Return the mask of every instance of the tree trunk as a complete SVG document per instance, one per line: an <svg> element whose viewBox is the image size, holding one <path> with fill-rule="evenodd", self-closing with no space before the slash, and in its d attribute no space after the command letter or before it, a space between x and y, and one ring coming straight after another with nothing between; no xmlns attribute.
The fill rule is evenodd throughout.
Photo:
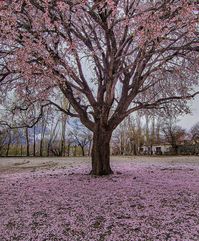
<svg viewBox="0 0 199 241"><path fill-rule="evenodd" d="M66 137L65 135L66 125L66 117L68 116L64 116L62 119L62 126L61 141L61 156L65 156L65 143L66 139L65 141Z"/></svg>
<svg viewBox="0 0 199 241"><path fill-rule="evenodd" d="M36 126L34 126L33 129L33 155L35 158L36 154Z"/></svg>
<svg viewBox="0 0 199 241"><path fill-rule="evenodd" d="M60 156L62 156L62 157L65 156L65 139L63 139L61 140L61 149L60 149ZM63 138L63 137L62 137Z"/></svg>
<svg viewBox="0 0 199 241"><path fill-rule="evenodd" d="M133 143L133 153L135 156L139 153L137 153L137 148L136 143Z"/></svg>
<svg viewBox="0 0 199 241"><path fill-rule="evenodd" d="M21 156L23 156L23 145L21 143Z"/></svg>
<svg viewBox="0 0 199 241"><path fill-rule="evenodd" d="M113 173L110 166L110 141L112 133L112 132L103 131L103 129L101 128L97 128L99 129L95 131L93 135L92 157L92 169L91 174L100 176L104 175L108 175Z"/></svg>
<svg viewBox="0 0 199 241"><path fill-rule="evenodd" d="M50 155L50 141L48 141L47 146L47 157L51 156Z"/></svg>
<svg viewBox="0 0 199 241"><path fill-rule="evenodd" d="M178 147L175 143L175 145L173 145L173 154L176 155L178 154Z"/></svg>
<svg viewBox="0 0 199 241"><path fill-rule="evenodd" d="M67 147L67 155L69 158L70 154L70 142Z"/></svg>
<svg viewBox="0 0 199 241"><path fill-rule="evenodd" d="M29 137L29 133L28 128L25 128L25 132L26 144L26 156L28 156L29 158L30 154L30 146Z"/></svg>
<svg viewBox="0 0 199 241"><path fill-rule="evenodd" d="M88 155L89 156L91 156L91 152L92 144L92 140L89 141Z"/></svg>
<svg viewBox="0 0 199 241"><path fill-rule="evenodd" d="M7 158L9 156L10 144L12 143L9 142L7 146L6 155Z"/></svg>
<svg viewBox="0 0 199 241"><path fill-rule="evenodd" d="M39 153L41 154L39 154L41 158L43 155L43 137L41 137L40 144L40 149Z"/></svg>
<svg viewBox="0 0 199 241"><path fill-rule="evenodd" d="M10 156L9 155L10 146L12 141L11 134L10 130L8 134L9 135L8 140L6 153L6 157Z"/></svg>
<svg viewBox="0 0 199 241"><path fill-rule="evenodd" d="M73 146L73 150L74 148L73 152L73 156L76 157L77 153L77 146L75 146L77 145Z"/></svg>
<svg viewBox="0 0 199 241"><path fill-rule="evenodd" d="M80 146L82 151L82 155L84 158L85 155L84 146Z"/></svg>

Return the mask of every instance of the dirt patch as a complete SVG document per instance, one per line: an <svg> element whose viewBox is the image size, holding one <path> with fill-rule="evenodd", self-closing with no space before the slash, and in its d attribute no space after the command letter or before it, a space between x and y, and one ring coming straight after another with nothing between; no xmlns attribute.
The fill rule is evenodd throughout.
<svg viewBox="0 0 199 241"><path fill-rule="evenodd" d="M22 162L18 162L11 164L13 165L8 166L4 166L0 167L0 174L18 173L25 172L33 172L39 170L48 170L56 167L57 165L58 164L52 161L40 163L39 162L36 164L31 163L29 160L25 160Z"/></svg>
<svg viewBox="0 0 199 241"><path fill-rule="evenodd" d="M14 163L14 166L18 166L30 163L30 161L29 160L25 160L22 162L18 162Z"/></svg>
<svg viewBox="0 0 199 241"><path fill-rule="evenodd" d="M42 170L47 170L62 169L71 170L71 172L75 172L77 169L81 169L82 165L89 169L91 168L91 162L89 157L49 157L40 158L42 157L34 158L30 157L28 158L25 157L21 158L0 158L0 174L5 173L13 173ZM122 174L121 170L122 170L124 166L128 169L134 168L138 166L140 167L148 167L149 171L152 168L156 167L164 171L171 171L173 170L178 171L178 169L182 169L182 170L186 169L190 171L194 168L199 168L199 158L195 156L176 156L178 157L170 156L160 156L162 157L156 156L112 156L111 159L111 164L114 171L118 174ZM114 169L115 166L120 167L119 170Z"/></svg>

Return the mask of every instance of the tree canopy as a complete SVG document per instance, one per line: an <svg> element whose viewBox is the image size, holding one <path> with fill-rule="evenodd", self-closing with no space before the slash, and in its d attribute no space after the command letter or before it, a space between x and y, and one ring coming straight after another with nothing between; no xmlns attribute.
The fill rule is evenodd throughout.
<svg viewBox="0 0 199 241"><path fill-rule="evenodd" d="M179 100L191 98L195 96L194 87L198 82L198 28L197 24L198 18L197 2L186 0L170 0L164 1L156 0L152 1L146 0L78 0L74 1L64 0L30 0L10 1L0 1L0 30L1 34L0 41L0 87L2 95L14 92L19 101L15 101L15 110L22 109L31 110L36 106L55 105L58 109L71 116L80 118L81 122L95 134L99 146L99 131L106 132L100 139L110 139L112 132L125 117L136 110L161 107L172 101L176 108L180 107ZM70 101L70 109L63 109L56 101L56 96L61 93Z"/></svg>

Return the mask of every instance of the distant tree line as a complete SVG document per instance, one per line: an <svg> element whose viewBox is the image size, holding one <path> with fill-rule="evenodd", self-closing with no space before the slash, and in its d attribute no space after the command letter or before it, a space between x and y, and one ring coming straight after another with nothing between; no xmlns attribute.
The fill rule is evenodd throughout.
<svg viewBox="0 0 199 241"><path fill-rule="evenodd" d="M14 127L7 124L7 122L1 122L0 129L0 156L48 156L58 156L62 157L67 156L88 156L91 154L92 140L92 133L77 120L72 120L65 115L49 108L46 108L39 120L32 126L25 125L24 118L22 124ZM199 144L199 122L194 125L191 129L187 131L177 124L177 118L172 114L165 114L147 113L145 112L127 117L118 127L113 134L111 142L111 155L138 155L143 145L148 146L159 145L167 143L172 146L171 154L175 154L182 153L186 154L190 152L185 150L192 150L191 153L194 153L193 148L195 147L190 147L187 149L183 149L182 144L186 144L190 146ZM146 153L150 155L154 153Z"/></svg>
<svg viewBox="0 0 199 241"><path fill-rule="evenodd" d="M112 142L112 153L119 155L134 155L143 154L141 150L143 146L147 146L151 150L153 145L166 145L170 146L169 154L199 154L199 121L195 124L188 130L185 129L178 124L178 118L174 115L168 115L168 113L163 115L148 114L144 113L146 114L141 116L137 115L133 117L131 116L126 119L116 130L113 135ZM156 154L150 151L144 154Z"/></svg>
<svg viewBox="0 0 199 241"><path fill-rule="evenodd" d="M27 117L27 121L19 115L17 120L17 124L13 121L10 123L9 121L5 121L5 116L3 121L0 122L0 156L48 156L75 156L82 155L80 156L90 155L91 141L92 136L90 131L86 128L77 120L72 121L65 115L61 114L53 109L47 107L37 121L34 121L33 125L27 125L30 121L30 117ZM7 119L12 119L11 116Z"/></svg>

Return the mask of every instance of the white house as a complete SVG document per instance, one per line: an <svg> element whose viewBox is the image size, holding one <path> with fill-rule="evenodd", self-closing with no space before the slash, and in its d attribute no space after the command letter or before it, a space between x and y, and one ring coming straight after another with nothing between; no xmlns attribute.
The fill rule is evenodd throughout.
<svg viewBox="0 0 199 241"><path fill-rule="evenodd" d="M172 148L170 144L164 143L166 144L154 144L151 146L147 145L143 145L140 149L140 154L165 154L169 152L170 152L171 148Z"/></svg>

